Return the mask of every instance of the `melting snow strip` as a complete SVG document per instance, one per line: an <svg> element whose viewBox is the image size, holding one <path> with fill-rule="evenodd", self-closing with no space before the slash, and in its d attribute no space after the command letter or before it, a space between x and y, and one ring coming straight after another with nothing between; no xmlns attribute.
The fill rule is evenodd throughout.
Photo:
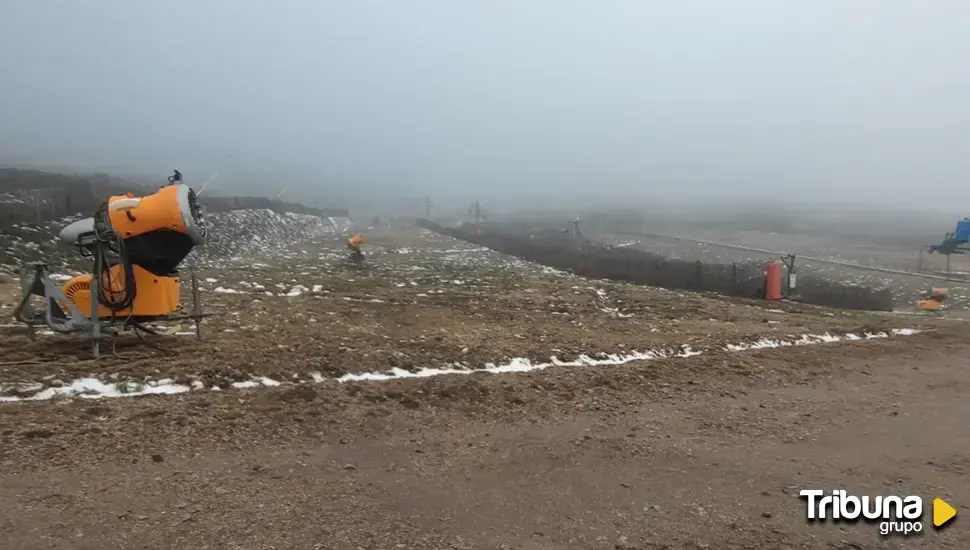
<svg viewBox="0 0 970 550"><path fill-rule="evenodd" d="M583 355L573 361L562 361L553 356L549 363L535 363L523 358L516 358L505 364L487 364L482 368L473 369L459 368L424 368L414 372L396 368L389 371L357 374L346 374L337 378L328 378L318 373L311 373L312 381L317 383L332 380L342 383L365 381L381 381L412 378L427 378L441 375L487 373L493 374L527 372L545 369L551 367L618 366L635 361L679 357L684 358L704 354L683 345L678 352L656 351L637 352L609 355L603 358L595 358ZM206 389L201 381L195 381L190 385L176 384L171 378L141 383L133 382L105 383L95 377L76 379L66 386L46 388L40 384L0 385L0 393L15 391L22 394L37 392L25 397L0 394L0 402L39 401L48 400L58 396L79 397L92 399L149 395L166 395ZM894 329L888 332L836 335L829 334L815 335L805 335L789 340L775 340L763 339L752 342L726 345L724 349L731 352L826 343L860 341L918 334L918 329ZM233 388L273 387L292 384L263 377L253 377L252 379L231 384ZM221 387L213 386L209 391L221 391Z"/></svg>

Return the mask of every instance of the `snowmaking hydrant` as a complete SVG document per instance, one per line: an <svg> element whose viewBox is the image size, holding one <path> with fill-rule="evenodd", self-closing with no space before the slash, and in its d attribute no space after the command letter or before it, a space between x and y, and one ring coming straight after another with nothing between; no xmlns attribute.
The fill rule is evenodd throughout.
<svg viewBox="0 0 970 550"><path fill-rule="evenodd" d="M181 174L176 171L167 184L153 194L137 197L132 194L111 196L92 217L77 221L61 229L60 239L75 246L83 257L93 258L92 273L79 275L59 285L50 279L46 264L35 262L23 266L21 276L21 299L14 314L16 320L27 325L33 336L33 326L44 325L59 333L89 332L95 357L99 356L99 343L104 336L116 335L119 330L132 329L141 336L141 332L155 333L146 323L190 319L195 321L197 336L201 336L201 319L210 315L202 313L195 274L191 273L193 308L189 314L181 313L181 277L177 268L194 247L205 243L206 235L205 215L195 192L181 181ZM44 304L36 308L30 301L39 296Z"/></svg>

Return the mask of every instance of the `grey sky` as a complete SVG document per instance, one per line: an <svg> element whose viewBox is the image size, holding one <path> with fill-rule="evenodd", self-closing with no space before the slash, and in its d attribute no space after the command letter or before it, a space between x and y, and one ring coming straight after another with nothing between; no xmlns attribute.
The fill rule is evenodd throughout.
<svg viewBox="0 0 970 550"><path fill-rule="evenodd" d="M166 173L175 166L202 179L219 169L229 181L246 173L277 173L279 178L344 190L358 186L395 188L401 196L422 194L527 197L557 189L557 195L746 197L777 187L794 197L845 196L851 200L970 201L970 72L965 68L970 50L970 2L895 0L733 1L409 0L7 0L0 10L0 161L120 167L136 171Z"/></svg>

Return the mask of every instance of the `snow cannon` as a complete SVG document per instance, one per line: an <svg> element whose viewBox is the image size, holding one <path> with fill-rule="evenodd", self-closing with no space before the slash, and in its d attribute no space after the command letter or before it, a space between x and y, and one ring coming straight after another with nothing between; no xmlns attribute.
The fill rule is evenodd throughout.
<svg viewBox="0 0 970 550"><path fill-rule="evenodd" d="M142 332L153 332L145 324L150 322L190 318L195 320L198 336L201 318L207 316L200 311L197 283L192 273L193 311L192 315L180 315L181 279L178 267L194 248L205 243L207 233L204 211L195 192L181 181L181 175L177 170L166 185L153 194L137 197L130 193L109 197L92 217L77 221L61 229L60 239L75 246L82 256L93 258L92 273L75 276L59 287L51 281L44 263L31 263L24 267L21 279L22 299L15 313L15 318L31 327L42 324L57 332L66 333L88 330L95 343L95 355L100 334L116 334L118 329L132 328ZM34 295L44 299L44 307L37 308L28 303Z"/></svg>
<svg viewBox="0 0 970 550"><path fill-rule="evenodd" d="M940 244L930 245L927 249L930 253L934 253L946 255L955 254L965 254L969 249L965 248L970 242L970 218L966 218L957 222L955 230L949 233L946 233L943 240Z"/></svg>
<svg viewBox="0 0 970 550"><path fill-rule="evenodd" d="M933 288L924 300L923 299L918 302L918 306L921 311L929 311L934 312L939 311L942 307L942 302L948 297L948 289L944 288Z"/></svg>
<svg viewBox="0 0 970 550"><path fill-rule="evenodd" d="M351 236L347 240L346 246L350 251L350 259L353 263L360 264L365 258L362 249L364 242L364 238L361 232Z"/></svg>

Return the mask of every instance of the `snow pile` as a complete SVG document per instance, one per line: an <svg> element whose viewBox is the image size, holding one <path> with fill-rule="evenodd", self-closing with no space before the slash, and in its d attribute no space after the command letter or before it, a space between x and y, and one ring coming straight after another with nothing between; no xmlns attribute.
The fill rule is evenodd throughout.
<svg viewBox="0 0 970 550"><path fill-rule="evenodd" d="M38 224L15 223L0 230L0 273L19 274L21 263L32 261L42 261L48 264L52 269L62 271L68 270L72 261L76 261L79 255L68 246L60 241L58 234L63 227L83 217L77 215Z"/></svg>
<svg viewBox="0 0 970 550"><path fill-rule="evenodd" d="M323 218L307 214L279 213L268 210L240 210L207 215L209 235L207 244L192 253L203 259L222 258L237 258L273 255L282 248L286 248L303 240L338 234L338 229L330 218Z"/></svg>
<svg viewBox="0 0 970 550"><path fill-rule="evenodd" d="M345 233L350 231L354 224L353 220L348 217L332 217L327 218L334 228L338 233Z"/></svg>
<svg viewBox="0 0 970 550"><path fill-rule="evenodd" d="M268 210L238 210L228 212L212 213L207 216L209 235L207 244L194 250L191 256L204 261L219 259L250 259L255 256L276 256L278 252L307 239L338 235L353 223L349 218L323 218L307 214L279 213ZM58 239L58 233L65 226L83 217L78 215L39 224L14 224L0 232L0 273L18 274L22 263L32 261L43 261L54 271L74 271L89 264L90 260L82 258L74 248Z"/></svg>
<svg viewBox="0 0 970 550"><path fill-rule="evenodd" d="M0 193L0 205L12 205L18 207L27 206L34 207L34 202L27 195L12 193Z"/></svg>

